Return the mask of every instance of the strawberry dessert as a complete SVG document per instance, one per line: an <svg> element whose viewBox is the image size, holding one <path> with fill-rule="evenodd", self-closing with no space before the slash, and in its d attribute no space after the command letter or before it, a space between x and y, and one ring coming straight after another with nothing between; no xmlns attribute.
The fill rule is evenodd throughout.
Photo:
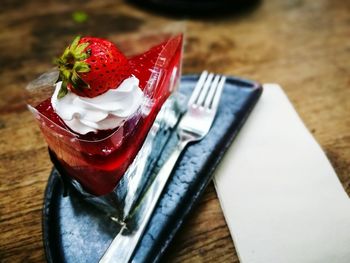
<svg viewBox="0 0 350 263"><path fill-rule="evenodd" d="M42 131L50 149L66 174L80 183L84 190L96 196L106 195L114 189L142 146L145 139L155 119L163 104L172 92L180 76L182 45L182 35L177 35L153 47L144 53L127 58L113 43L107 40L93 37L76 37L56 61L59 72L59 79L54 85L54 91L52 95L36 104L32 109L36 114Z"/></svg>

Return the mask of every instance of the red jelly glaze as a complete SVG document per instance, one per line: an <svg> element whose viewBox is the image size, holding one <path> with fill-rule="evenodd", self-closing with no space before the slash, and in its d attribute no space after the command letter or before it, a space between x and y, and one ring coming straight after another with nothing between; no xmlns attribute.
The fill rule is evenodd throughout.
<svg viewBox="0 0 350 263"><path fill-rule="evenodd" d="M49 98L47 99L36 106L36 108L39 112L45 116L50 120L59 126L63 128L65 128L66 127L62 119L55 113L51 104L51 99Z"/></svg>
<svg viewBox="0 0 350 263"><path fill-rule="evenodd" d="M164 53L165 42L156 46L143 54L130 58L129 62L132 67L132 74L136 76L140 81L140 87L144 89L151 75L151 70L156 63L160 52L165 59L165 63L161 66L163 72L151 94L154 104L149 114L137 120L130 120L124 124L122 133L117 129L75 136L81 140L73 143L68 139L57 140L57 135L53 135L50 129L47 129L47 119L45 127L41 127L46 140L67 173L80 182L87 191L95 195L105 195L113 190L139 151L161 107L170 94L169 86L172 72L174 67L180 69L182 46L182 35L176 37L172 47L167 46ZM63 122L53 110L49 98L38 105L36 109L42 114L59 126L60 128L55 127L55 132L61 134L67 133L67 128Z"/></svg>

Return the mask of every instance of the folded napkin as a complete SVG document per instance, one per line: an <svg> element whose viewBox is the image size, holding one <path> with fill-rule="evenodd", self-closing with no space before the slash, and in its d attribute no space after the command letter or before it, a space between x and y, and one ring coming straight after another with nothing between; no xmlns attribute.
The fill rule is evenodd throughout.
<svg viewBox="0 0 350 263"><path fill-rule="evenodd" d="M214 180L220 202L239 257L241 262L246 263L258 262L269 263L298 262L323 262L327 263L350 262L350 204L349 199L331 165L320 147L311 134L305 127L281 88L274 84L266 84L261 98L235 141L231 146L218 168Z"/></svg>

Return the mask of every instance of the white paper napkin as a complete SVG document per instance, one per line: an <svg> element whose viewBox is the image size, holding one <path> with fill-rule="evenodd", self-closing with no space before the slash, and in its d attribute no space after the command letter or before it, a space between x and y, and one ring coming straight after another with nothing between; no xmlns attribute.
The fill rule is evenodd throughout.
<svg viewBox="0 0 350 263"><path fill-rule="evenodd" d="M300 119L281 88L275 84L267 84L260 99L240 133L230 148L217 170L214 181L223 211L240 259L241 263L284 263L323 262L327 263L350 262L350 204L349 199L331 165L320 147Z"/></svg>

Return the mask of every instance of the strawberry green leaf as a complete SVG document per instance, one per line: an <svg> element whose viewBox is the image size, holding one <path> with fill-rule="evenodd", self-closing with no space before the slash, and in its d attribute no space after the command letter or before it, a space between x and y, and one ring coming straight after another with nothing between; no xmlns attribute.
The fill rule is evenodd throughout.
<svg viewBox="0 0 350 263"><path fill-rule="evenodd" d="M63 64L67 63L67 58L70 52L70 50L68 46L64 51L62 55L59 59L57 59L59 64Z"/></svg>
<svg viewBox="0 0 350 263"><path fill-rule="evenodd" d="M81 38L80 36L76 36L71 44L69 48L71 52L72 51L75 50L77 47Z"/></svg>
<svg viewBox="0 0 350 263"><path fill-rule="evenodd" d="M74 54L78 55L82 54L85 49L91 44L89 43L83 43L81 44L80 44L73 50Z"/></svg>
<svg viewBox="0 0 350 263"><path fill-rule="evenodd" d="M60 99L64 97L68 92L67 86L67 82L65 81L63 81L60 89L58 93L57 98Z"/></svg>
<svg viewBox="0 0 350 263"><path fill-rule="evenodd" d="M63 58L54 58L53 60L53 64L58 66L65 63L63 61L62 59Z"/></svg>
<svg viewBox="0 0 350 263"><path fill-rule="evenodd" d="M75 59L79 61L81 61L87 59L90 55L87 53L84 52L80 54L74 54Z"/></svg>
<svg viewBox="0 0 350 263"><path fill-rule="evenodd" d="M73 70L80 73L86 73L90 71L90 66L85 62L79 61L74 64Z"/></svg>
<svg viewBox="0 0 350 263"><path fill-rule="evenodd" d="M66 69L61 69L60 71L62 79L69 80L71 76L71 71Z"/></svg>

